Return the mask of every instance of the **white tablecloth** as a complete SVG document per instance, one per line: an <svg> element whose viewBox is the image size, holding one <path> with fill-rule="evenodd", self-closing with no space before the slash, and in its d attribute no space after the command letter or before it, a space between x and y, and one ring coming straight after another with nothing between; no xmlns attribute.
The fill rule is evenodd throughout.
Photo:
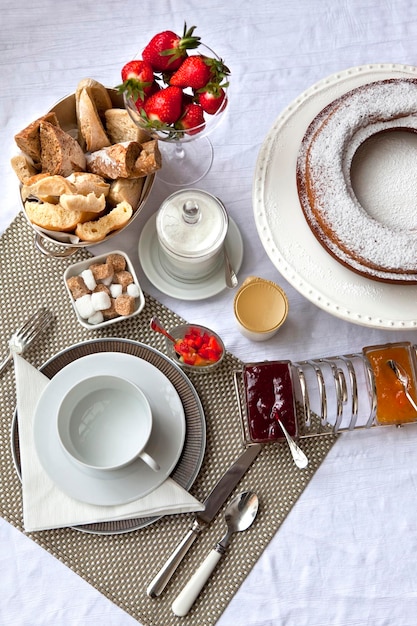
<svg viewBox="0 0 417 626"><path fill-rule="evenodd" d="M76 87L78 80L89 75L111 87L119 82L120 67L140 49L149 36L165 28L181 32L184 22L197 25L197 34L224 58L232 71L230 113L212 137L216 157L211 172L198 186L220 196L243 234L245 253L240 279L252 274L275 280L287 291L290 305L289 319L276 337L263 345L244 340L235 327L232 310L233 292L227 291L204 301L188 302L166 296L151 285L138 267L144 289L188 320L209 325L221 334L228 349L244 361L279 358L299 359L352 352L367 345L405 339L417 342L416 331L388 331L363 327L331 316L301 296L279 273L266 254L256 231L252 206L252 180L259 148L279 113L307 88L326 76L356 65L379 63L417 64L417 4L406 0L275 0L218 2L189 0L122 0L118 2L81 0L20 2L3 0L1 14L0 67L0 121L2 188L0 231L4 230L19 210L17 180L8 162L16 151L13 135ZM414 626L417 622L417 580L415 558L417 543L416 485L417 427L401 429L376 429L342 435L217 624L223 626L242 624L249 626ZM0 519L0 569L1 581L0 622L3 626L134 625L135 621L58 561L4 521ZM142 217L138 219L120 245L134 253L142 226L163 197L174 191L157 183Z"/></svg>

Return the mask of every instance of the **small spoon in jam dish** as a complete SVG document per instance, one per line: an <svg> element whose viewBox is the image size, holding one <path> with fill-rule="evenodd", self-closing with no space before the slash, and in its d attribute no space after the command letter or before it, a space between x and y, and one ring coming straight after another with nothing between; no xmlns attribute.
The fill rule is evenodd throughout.
<svg viewBox="0 0 417 626"><path fill-rule="evenodd" d="M286 439L290 449L294 462L298 468L303 469L308 466L308 459L305 454L290 435L279 418L277 420L280 427Z"/></svg>
<svg viewBox="0 0 417 626"><path fill-rule="evenodd" d="M409 379L408 375L402 366L396 361L392 359L390 359L386 362L393 371L397 378L399 380L403 387L404 392L408 400L415 410L417 411L417 404L414 400L410 394L408 390L409 383Z"/></svg>

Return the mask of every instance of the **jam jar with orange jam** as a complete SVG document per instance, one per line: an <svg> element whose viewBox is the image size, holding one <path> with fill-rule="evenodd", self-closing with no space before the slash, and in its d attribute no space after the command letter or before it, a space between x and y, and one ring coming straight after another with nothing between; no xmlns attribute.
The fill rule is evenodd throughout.
<svg viewBox="0 0 417 626"><path fill-rule="evenodd" d="M243 378L245 393L248 440L255 443L266 443L284 440L283 433L277 420L279 419L292 437L297 437L298 433L291 367L290 361L267 361L245 365L243 369Z"/></svg>
<svg viewBox="0 0 417 626"><path fill-rule="evenodd" d="M381 425L397 425L417 421L417 413L404 391L404 387L389 364L390 360L395 361L404 372L408 378L407 390L413 400L417 402L416 363L416 357L414 349L409 342L404 342L364 347L363 352L371 367L375 386L376 398L376 422Z"/></svg>

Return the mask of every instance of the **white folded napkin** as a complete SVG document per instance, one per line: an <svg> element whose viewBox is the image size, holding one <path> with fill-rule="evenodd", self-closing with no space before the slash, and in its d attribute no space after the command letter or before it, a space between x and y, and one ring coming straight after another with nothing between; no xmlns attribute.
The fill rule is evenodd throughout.
<svg viewBox="0 0 417 626"><path fill-rule="evenodd" d="M137 500L123 505L105 506L91 505L74 499L60 490L45 472L38 458L34 443L33 430L33 419L37 403L49 379L20 356L15 353L14 358L19 429L19 443L21 460L24 527L26 531L35 531L84 524L178 513L201 511L205 507L189 493L170 478L149 494Z"/></svg>

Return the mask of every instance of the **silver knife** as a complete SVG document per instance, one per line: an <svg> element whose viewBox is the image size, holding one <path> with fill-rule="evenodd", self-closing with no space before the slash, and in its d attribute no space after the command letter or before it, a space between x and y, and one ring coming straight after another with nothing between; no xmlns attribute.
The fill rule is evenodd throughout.
<svg viewBox="0 0 417 626"><path fill-rule="evenodd" d="M195 514L195 519L187 534L149 585L147 589L147 595L154 598L160 595L173 575L182 560L196 539L209 522L210 523L256 457L262 448L262 444L253 444L248 446L235 462L230 467L221 478L205 500L204 503L204 510Z"/></svg>

